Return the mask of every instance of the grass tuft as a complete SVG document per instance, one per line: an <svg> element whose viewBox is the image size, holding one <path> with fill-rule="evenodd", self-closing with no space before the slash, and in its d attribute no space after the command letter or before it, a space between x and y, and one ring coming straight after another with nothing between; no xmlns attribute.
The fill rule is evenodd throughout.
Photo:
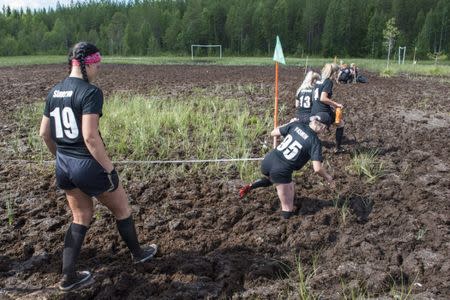
<svg viewBox="0 0 450 300"><path fill-rule="evenodd" d="M13 224L14 218L13 198L11 194L6 200L6 207L8 219L8 224L11 226Z"/></svg>
<svg viewBox="0 0 450 300"><path fill-rule="evenodd" d="M384 173L384 168L383 163L379 161L378 156L378 150L374 150L362 151L358 151L353 155L350 166L346 168L360 177L365 176L368 183L373 183L379 179Z"/></svg>

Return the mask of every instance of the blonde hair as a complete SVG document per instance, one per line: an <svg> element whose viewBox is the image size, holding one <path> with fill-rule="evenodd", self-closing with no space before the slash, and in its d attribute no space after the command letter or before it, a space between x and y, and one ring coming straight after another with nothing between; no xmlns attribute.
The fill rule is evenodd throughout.
<svg viewBox="0 0 450 300"><path fill-rule="evenodd" d="M322 80L324 80L330 78L333 74L339 70L339 65L332 63L327 63L322 69L321 74Z"/></svg>
<svg viewBox="0 0 450 300"><path fill-rule="evenodd" d="M318 73L311 71L309 71L305 77L301 85L298 89L296 93L296 97L302 90L308 89L312 89L314 81L320 79L320 75Z"/></svg>

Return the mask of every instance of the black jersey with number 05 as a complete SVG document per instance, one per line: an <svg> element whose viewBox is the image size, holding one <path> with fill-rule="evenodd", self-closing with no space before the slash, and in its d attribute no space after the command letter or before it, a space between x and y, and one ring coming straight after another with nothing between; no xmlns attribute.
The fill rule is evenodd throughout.
<svg viewBox="0 0 450 300"><path fill-rule="evenodd" d="M95 114L102 115L103 97L102 91L94 85L88 83L81 79L73 77L69 77L56 85L50 92L47 97L44 111L44 115L50 119L51 135L57 146L59 152L70 156L83 158L84 157L92 157L85 144L82 133L81 122L83 114Z"/></svg>
<svg viewBox="0 0 450 300"><path fill-rule="evenodd" d="M294 170L298 170L304 166L310 159L314 161L322 161L322 147L321 142L317 135L307 124L303 124L297 121L280 127L280 132L284 139L281 143L275 150L278 157Z"/></svg>

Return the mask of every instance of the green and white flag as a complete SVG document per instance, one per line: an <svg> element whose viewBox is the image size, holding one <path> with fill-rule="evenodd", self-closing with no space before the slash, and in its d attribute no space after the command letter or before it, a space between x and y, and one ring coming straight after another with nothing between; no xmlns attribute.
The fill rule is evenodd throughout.
<svg viewBox="0 0 450 300"><path fill-rule="evenodd" d="M273 59L275 61L284 64L286 64L281 44L279 37L278 35L276 38L276 44Z"/></svg>

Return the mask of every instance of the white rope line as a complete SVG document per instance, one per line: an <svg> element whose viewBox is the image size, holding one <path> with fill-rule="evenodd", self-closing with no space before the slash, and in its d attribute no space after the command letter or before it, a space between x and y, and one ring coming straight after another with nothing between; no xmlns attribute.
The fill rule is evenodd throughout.
<svg viewBox="0 0 450 300"><path fill-rule="evenodd" d="M125 160L113 161L114 164L172 164L195 163L203 163L226 162L249 161L259 161L264 159L262 158L231 158L229 159L223 158L219 159L205 159L201 160L197 159L187 160L155 160L151 161L147 160ZM54 164L55 160L34 161L30 160L0 160L0 163L33 163Z"/></svg>

